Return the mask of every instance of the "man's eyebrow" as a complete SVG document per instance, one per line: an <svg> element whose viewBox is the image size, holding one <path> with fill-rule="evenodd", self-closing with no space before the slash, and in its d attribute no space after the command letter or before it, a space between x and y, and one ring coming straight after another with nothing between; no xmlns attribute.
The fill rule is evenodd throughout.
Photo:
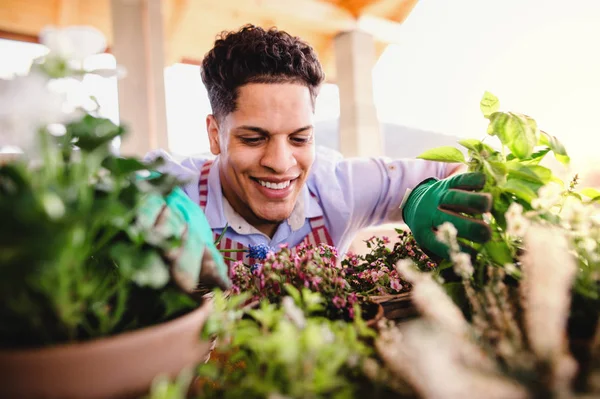
<svg viewBox="0 0 600 399"><path fill-rule="evenodd" d="M236 130L246 130L255 132L262 135L271 135L271 133L267 130L256 126L244 125L243 125L238 127L237 126ZM313 129L313 125L308 125L297 129L290 133L288 134L295 134L303 132L307 130Z"/></svg>

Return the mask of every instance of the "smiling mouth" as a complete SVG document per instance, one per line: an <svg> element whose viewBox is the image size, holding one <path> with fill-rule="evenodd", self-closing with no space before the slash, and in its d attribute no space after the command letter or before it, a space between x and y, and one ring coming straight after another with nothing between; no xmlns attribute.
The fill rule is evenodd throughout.
<svg viewBox="0 0 600 399"><path fill-rule="evenodd" d="M278 182L274 182L253 178L251 179L255 181L264 187L273 190L284 190L290 186L292 182L294 182L296 179L287 180Z"/></svg>

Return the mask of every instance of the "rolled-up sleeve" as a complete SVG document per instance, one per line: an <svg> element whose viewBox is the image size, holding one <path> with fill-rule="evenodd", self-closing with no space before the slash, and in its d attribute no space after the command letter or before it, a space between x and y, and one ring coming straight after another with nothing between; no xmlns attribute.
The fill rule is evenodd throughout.
<svg viewBox="0 0 600 399"><path fill-rule="evenodd" d="M313 182L336 240L342 247L358 231L366 227L403 221L400 207L406 194L421 182L429 177L445 178L455 170L459 165L413 159L392 159L391 158L320 159L315 163L314 178Z"/></svg>
<svg viewBox="0 0 600 399"><path fill-rule="evenodd" d="M393 160L385 158L372 158L359 160L349 160L338 166L337 176L344 188L352 193L351 197L355 201L351 205L354 210L352 220L361 227L393 222L402 222L402 213L400 207L407 192L424 180L431 177L444 178L449 175L456 165L414 159L400 160Z"/></svg>

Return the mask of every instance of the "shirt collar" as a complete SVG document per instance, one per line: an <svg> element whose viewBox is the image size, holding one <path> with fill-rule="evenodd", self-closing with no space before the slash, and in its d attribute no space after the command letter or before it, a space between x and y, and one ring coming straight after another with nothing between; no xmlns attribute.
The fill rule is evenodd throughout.
<svg viewBox="0 0 600 399"><path fill-rule="evenodd" d="M235 211L222 194L219 171L219 157L217 157L211 166L208 176L208 195L205 213L209 223L214 228L223 228L227 225L231 227L239 234L262 234ZM317 199L311 195L306 182L299 196L295 207L287 221L292 231L297 231L304 225L307 218L309 219L323 215L323 211Z"/></svg>

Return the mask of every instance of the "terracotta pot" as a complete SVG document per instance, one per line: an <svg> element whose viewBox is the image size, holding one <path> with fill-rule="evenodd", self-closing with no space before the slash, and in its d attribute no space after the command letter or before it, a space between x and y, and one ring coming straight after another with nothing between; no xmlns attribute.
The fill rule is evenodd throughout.
<svg viewBox="0 0 600 399"><path fill-rule="evenodd" d="M197 364L206 359L210 352L211 343L200 340L200 332L212 308L212 302L207 300L202 306L183 316L162 324L133 331L114 336L81 343L67 344L44 348L0 351L0 397L5 398L136 398L148 392L152 381L158 375L166 375L174 378L182 369Z"/></svg>

